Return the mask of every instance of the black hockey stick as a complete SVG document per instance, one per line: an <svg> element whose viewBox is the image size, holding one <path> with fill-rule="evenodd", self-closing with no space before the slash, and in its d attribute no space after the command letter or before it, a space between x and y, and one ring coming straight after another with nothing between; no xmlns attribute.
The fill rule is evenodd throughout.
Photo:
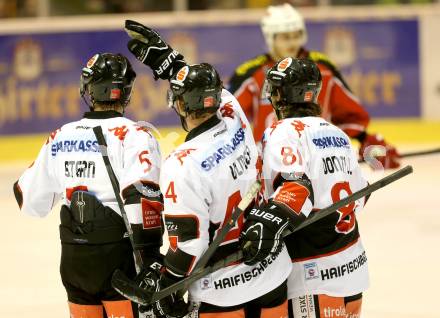
<svg viewBox="0 0 440 318"><path fill-rule="evenodd" d="M119 183L110 162L107 151L107 144L104 137L101 126L97 126L93 128L93 131L100 147L100 151L107 170L108 175L111 182L114 193L128 234L133 250L137 266L143 268L143 263L142 258L139 251L135 249L135 245L133 237L133 232L130 225L120 194L120 190Z"/></svg>
<svg viewBox="0 0 440 318"><path fill-rule="evenodd" d="M440 153L440 148L435 148L437 149L426 150L413 152L405 153L400 155L400 158L405 158L417 156L428 155L432 154L436 154ZM366 162L365 158L358 160L358 163L364 163ZM372 158L374 158L373 156Z"/></svg>
<svg viewBox="0 0 440 318"><path fill-rule="evenodd" d="M157 292L142 289L129 279L120 271L115 272L112 278L112 285L118 292L127 298L137 303L147 306L179 290L186 288L194 282L230 264L239 260L244 256L241 250L217 262L211 266L207 267L202 270L192 274L177 283ZM404 177L413 172L412 166L407 166L383 178L350 195L339 201L321 210L308 218L301 224L293 230L286 230L283 234L283 238L326 217L333 213L340 208L345 206L363 197L367 196L381 188Z"/></svg>

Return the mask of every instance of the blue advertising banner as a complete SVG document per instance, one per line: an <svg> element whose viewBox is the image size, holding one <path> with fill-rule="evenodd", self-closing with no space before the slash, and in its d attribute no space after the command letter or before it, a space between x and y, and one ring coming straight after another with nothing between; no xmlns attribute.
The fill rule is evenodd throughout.
<svg viewBox="0 0 440 318"><path fill-rule="evenodd" d="M108 52L121 53L129 57L138 75L131 103L127 110L128 117L137 120L146 120L158 126L178 125L179 121L174 112L166 107L167 81L154 81L149 69L133 58L126 48L127 35L122 31L90 31L35 34L0 35L0 134L4 135L28 133L47 132L55 129L67 122L80 118L87 107L79 97L78 88L81 69L96 52ZM404 117L420 115L420 103L418 25L417 20L336 22L308 23L309 39L308 48L326 53L341 69L352 89L360 99L373 117ZM226 83L236 66L244 61L265 51L264 41L258 25L229 25L225 26L200 26L158 29L160 33L177 49L183 53L189 63L208 62L216 66Z"/></svg>

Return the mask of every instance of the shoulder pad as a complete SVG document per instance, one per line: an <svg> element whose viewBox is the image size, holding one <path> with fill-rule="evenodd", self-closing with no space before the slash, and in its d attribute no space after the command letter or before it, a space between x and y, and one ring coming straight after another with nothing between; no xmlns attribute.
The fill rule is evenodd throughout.
<svg viewBox="0 0 440 318"><path fill-rule="evenodd" d="M248 74L253 71L257 68L265 63L268 59L267 55L260 55L256 57L249 60L248 60L237 67L235 71L235 75L242 76Z"/></svg>
<svg viewBox="0 0 440 318"><path fill-rule="evenodd" d="M329 68L333 75L337 77L350 92L351 90L349 86L336 66L326 55L320 52L316 51L310 51L309 54L309 59L310 59L316 63L318 63L322 64L328 68Z"/></svg>
<svg viewBox="0 0 440 318"><path fill-rule="evenodd" d="M309 54L309 58L313 61L317 63L323 63L329 66L334 69L336 69L336 68L335 64L331 61L329 57L323 53L318 51L310 51Z"/></svg>
<svg viewBox="0 0 440 318"><path fill-rule="evenodd" d="M234 72L229 82L229 89L231 93L235 93L246 79L252 76L253 73L260 67L266 63L269 59L268 55L262 54L252 59L248 60L237 67Z"/></svg>

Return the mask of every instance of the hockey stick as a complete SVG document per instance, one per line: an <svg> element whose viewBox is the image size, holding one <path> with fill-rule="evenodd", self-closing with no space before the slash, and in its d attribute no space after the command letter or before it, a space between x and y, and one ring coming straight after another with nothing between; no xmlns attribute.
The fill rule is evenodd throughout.
<svg viewBox="0 0 440 318"><path fill-rule="evenodd" d="M417 156L427 155L440 153L440 148L436 148L436 149L427 150L412 152L402 154L398 157L402 158L405 158ZM366 162L365 158L358 160L358 163L364 163Z"/></svg>
<svg viewBox="0 0 440 318"><path fill-rule="evenodd" d="M135 245L133 237L133 232L130 225L120 194L120 190L119 183L110 162L108 155L107 148L107 144L104 137L101 126L97 126L93 128L93 131L100 147L100 151L110 180L111 182L114 193L128 234L133 250L135 259L137 265L141 268L143 267L143 263L142 258L139 251L135 249Z"/></svg>
<svg viewBox="0 0 440 318"><path fill-rule="evenodd" d="M247 192L234 210L230 217L220 230L213 241L205 252L200 258L189 277L201 272L209 261L212 256L220 245L230 230L236 223L238 219L243 213L246 208L250 205L260 189L261 189L261 183L257 181L252 184ZM124 291L124 286L128 286L124 282L124 274L120 271L116 270L113 275L112 280L113 287L120 293L125 296ZM171 286L157 292L162 295L158 295L161 299L177 291L177 290L169 291ZM188 283L178 290L186 291L191 283ZM141 298L136 297L138 303Z"/></svg>
<svg viewBox="0 0 440 318"><path fill-rule="evenodd" d="M127 298L137 303L147 306L179 290L186 288L199 279L220 269L225 267L229 264L240 260L243 256L243 252L240 250L217 262L211 266L207 267L202 270L192 274L177 283L157 292L145 290L136 285L133 281L130 280L120 271L115 272L112 278L112 285L118 292ZM383 178L350 195L339 201L321 210L308 218L301 224L293 230L286 230L283 234L283 238L326 217L333 213L340 208L345 206L363 197L367 196L383 187L404 177L413 172L412 166L407 166Z"/></svg>
<svg viewBox="0 0 440 318"><path fill-rule="evenodd" d="M215 238L203 255L202 255L192 271L191 275L198 272L199 270L204 268L210 259L224 239L230 230L236 223L238 219L243 213L246 208L250 205L252 201L258 193L261 188L261 184L258 180L251 185L251 186L236 208L234 210L229 219L219 231Z"/></svg>

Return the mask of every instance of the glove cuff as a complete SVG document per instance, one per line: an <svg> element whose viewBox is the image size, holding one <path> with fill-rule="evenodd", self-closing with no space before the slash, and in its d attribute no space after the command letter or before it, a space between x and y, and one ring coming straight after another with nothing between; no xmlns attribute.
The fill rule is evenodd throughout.
<svg viewBox="0 0 440 318"><path fill-rule="evenodd" d="M276 233L280 228L285 226L289 221L289 217L285 211L277 205L272 203L269 203L264 205L259 208L253 208L249 213L247 217L247 221L251 221L260 222L267 228Z"/></svg>

